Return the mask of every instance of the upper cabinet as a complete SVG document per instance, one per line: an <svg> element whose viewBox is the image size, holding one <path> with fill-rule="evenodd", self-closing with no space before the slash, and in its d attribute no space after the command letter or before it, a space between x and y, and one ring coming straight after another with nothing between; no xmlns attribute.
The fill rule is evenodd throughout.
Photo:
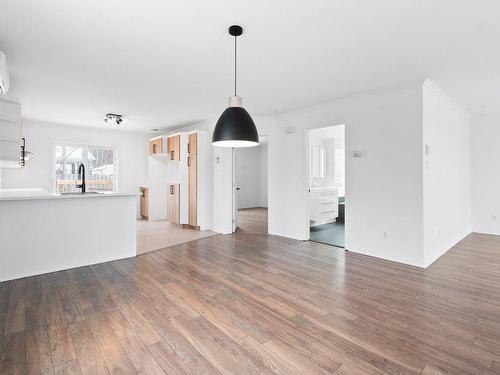
<svg viewBox="0 0 500 375"><path fill-rule="evenodd" d="M18 163L20 155L21 129L21 107L19 103L0 98L0 166L11 166L7 164L13 162L18 167L17 161Z"/></svg>
<svg viewBox="0 0 500 375"><path fill-rule="evenodd" d="M173 161L180 161L180 135L178 134L179 135L174 135L167 137L167 154L168 160Z"/></svg>
<svg viewBox="0 0 500 375"><path fill-rule="evenodd" d="M150 139L149 144L149 156L157 156L166 157L166 161L180 161L180 148L181 138L180 134L178 134L165 137L167 136L161 136Z"/></svg>
<svg viewBox="0 0 500 375"><path fill-rule="evenodd" d="M159 155L163 154L163 137L156 137L158 138L154 138L149 141L149 155Z"/></svg>

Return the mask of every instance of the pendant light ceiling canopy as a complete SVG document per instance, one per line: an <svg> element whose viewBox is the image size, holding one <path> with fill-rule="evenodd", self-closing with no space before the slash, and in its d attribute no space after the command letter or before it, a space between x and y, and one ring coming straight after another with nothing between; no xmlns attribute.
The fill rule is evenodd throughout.
<svg viewBox="0 0 500 375"><path fill-rule="evenodd" d="M229 34L234 37L235 48L234 63L234 96L229 98L229 106L222 114L217 122L212 139L212 145L222 147L246 147L257 146L259 143L258 133L255 125L250 115L242 106L242 98L237 95L237 37L242 35L243 31L242 27L238 25L234 25L229 28Z"/></svg>

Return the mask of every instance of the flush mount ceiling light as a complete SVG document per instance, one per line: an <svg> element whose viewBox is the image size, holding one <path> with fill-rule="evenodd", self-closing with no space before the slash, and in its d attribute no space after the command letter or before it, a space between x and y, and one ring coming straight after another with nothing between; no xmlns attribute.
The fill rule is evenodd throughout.
<svg viewBox="0 0 500 375"><path fill-rule="evenodd" d="M116 123L116 125L120 125L123 120L122 115L110 113L107 113L105 119L104 118L105 123Z"/></svg>
<svg viewBox="0 0 500 375"><path fill-rule="evenodd" d="M232 25L229 29L229 34L234 37L234 96L229 97L229 106L221 115L215 127L212 139L212 145L222 147L246 147L257 146L259 143L259 136L255 125L250 115L242 106L242 98L237 95L237 37L242 35L243 31L242 27L238 25Z"/></svg>

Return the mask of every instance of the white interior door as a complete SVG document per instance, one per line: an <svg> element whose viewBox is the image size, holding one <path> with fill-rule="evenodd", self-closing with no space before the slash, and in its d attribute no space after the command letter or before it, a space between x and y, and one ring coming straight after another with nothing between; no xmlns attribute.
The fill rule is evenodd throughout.
<svg viewBox="0 0 500 375"><path fill-rule="evenodd" d="M233 161L232 166L232 207L233 215L232 230L234 234L238 226L238 194L239 188L237 182L236 176L237 176L236 170L237 164L237 151L236 153L233 147L232 152L232 157Z"/></svg>

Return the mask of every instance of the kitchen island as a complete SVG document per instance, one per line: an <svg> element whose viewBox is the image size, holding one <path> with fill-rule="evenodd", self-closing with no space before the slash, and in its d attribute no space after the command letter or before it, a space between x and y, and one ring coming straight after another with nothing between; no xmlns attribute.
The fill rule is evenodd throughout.
<svg viewBox="0 0 500 375"><path fill-rule="evenodd" d="M116 193L102 194L77 194L73 195L37 194L31 195L25 194L0 194L0 282L34 275L136 256L136 195Z"/></svg>

